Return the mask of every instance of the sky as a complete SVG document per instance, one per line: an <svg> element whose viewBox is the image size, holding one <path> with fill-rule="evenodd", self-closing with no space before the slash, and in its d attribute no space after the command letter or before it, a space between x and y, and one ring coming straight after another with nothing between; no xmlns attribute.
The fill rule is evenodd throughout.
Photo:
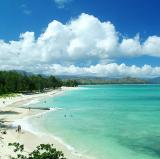
<svg viewBox="0 0 160 159"><path fill-rule="evenodd" d="M102 76L111 77L126 77L126 76L151 78L160 76L160 5L160 0L154 0L150 1L142 0L91 0L0 0L0 6L0 70L22 70L35 73L58 75Z"/></svg>

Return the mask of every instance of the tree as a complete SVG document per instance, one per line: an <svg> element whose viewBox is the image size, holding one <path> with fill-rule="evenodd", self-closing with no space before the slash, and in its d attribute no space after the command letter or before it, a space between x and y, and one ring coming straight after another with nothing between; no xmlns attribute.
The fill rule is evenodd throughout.
<svg viewBox="0 0 160 159"><path fill-rule="evenodd" d="M69 87L77 87L78 86L78 82L75 80L66 80L68 81L63 81L63 85Z"/></svg>
<svg viewBox="0 0 160 159"><path fill-rule="evenodd" d="M76 86L78 85L77 81L73 80L70 80L62 82L62 81L53 76L32 75L23 74L19 72L13 71L0 71L0 94L14 93L29 92L37 91L42 92L47 88L48 89L55 89L61 87L62 85L70 87Z"/></svg>
<svg viewBox="0 0 160 159"><path fill-rule="evenodd" d="M53 147L53 145L47 144L41 144L38 146L37 146L35 150L30 153L26 154L28 155L23 155L24 149L24 145L22 145L18 143L10 143L7 145L15 147L14 148L14 152L16 157L12 157L12 156L9 158L14 159L67 159L63 156L65 155L60 151L57 151L56 148Z"/></svg>

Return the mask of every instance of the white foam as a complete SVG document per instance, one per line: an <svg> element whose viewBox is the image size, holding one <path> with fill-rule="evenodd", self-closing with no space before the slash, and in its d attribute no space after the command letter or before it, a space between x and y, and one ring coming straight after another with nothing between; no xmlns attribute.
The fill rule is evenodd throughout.
<svg viewBox="0 0 160 159"><path fill-rule="evenodd" d="M33 104L35 104L41 102L38 100L31 100L31 101L23 105L27 106Z"/></svg>
<svg viewBox="0 0 160 159"><path fill-rule="evenodd" d="M34 127L30 124L29 119L40 116L52 111L57 111L62 109L63 108L59 108L55 107L56 108L50 108L50 110L48 111L43 112L38 114L27 117L25 117L22 119L17 120L14 122L12 124L13 127L17 127L18 125L22 125L23 130L25 130L32 133L33 134L40 136L46 136L46 133L41 132ZM52 135L54 134L47 133L47 137L49 135L51 137L59 143L68 149L71 153L72 154L78 157L82 157L82 154L78 153L75 149L75 148L70 145L66 143L60 138L56 136Z"/></svg>
<svg viewBox="0 0 160 159"><path fill-rule="evenodd" d="M70 145L65 143L62 139L56 136L50 134L51 138L52 137L58 142L62 145L66 147L69 151L71 151L72 154L78 156L78 157L82 157L82 154L78 153L75 149L75 148Z"/></svg>
<svg viewBox="0 0 160 159"><path fill-rule="evenodd" d="M13 127L17 127L19 125L23 125L23 129L30 132L35 133L36 130L31 126L31 123L30 125L28 120L35 117L43 115L49 112L59 110L63 108L58 108L54 107L56 108L50 108L50 110L42 112L42 113L37 114L25 117L23 119L19 119L13 122L12 125Z"/></svg>
<svg viewBox="0 0 160 159"><path fill-rule="evenodd" d="M87 90L92 88L84 87L78 87L77 91L78 90Z"/></svg>

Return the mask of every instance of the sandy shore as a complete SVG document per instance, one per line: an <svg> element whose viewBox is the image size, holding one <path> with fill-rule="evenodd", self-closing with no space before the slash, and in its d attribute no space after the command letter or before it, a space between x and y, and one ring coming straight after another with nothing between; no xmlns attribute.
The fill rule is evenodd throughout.
<svg viewBox="0 0 160 159"><path fill-rule="evenodd" d="M32 103L34 99L35 100L44 99L50 96L54 96L58 95L62 93L66 90L70 90L75 88L69 88L63 87L63 88L59 90L55 90L45 93L29 95L24 95L20 94L19 96L10 98L1 98L0 101L0 121L2 121L6 128L7 134L4 134L0 133L0 159L8 159L9 157L12 153L12 149L8 147L8 143L18 142L25 145L25 150L26 148L27 152L31 152L36 146L42 143L46 143L54 144L57 149L63 151L65 155L68 159L75 159L82 158L80 159L84 158L77 153L77 152L70 151L65 145L63 145L54 138L45 134L36 134L23 129L23 124L22 127L22 133L18 133L16 132L16 128L13 128L13 123L18 120L21 119L46 112L47 110L32 109L30 110L22 108L19 108L26 104L27 106L27 103Z"/></svg>

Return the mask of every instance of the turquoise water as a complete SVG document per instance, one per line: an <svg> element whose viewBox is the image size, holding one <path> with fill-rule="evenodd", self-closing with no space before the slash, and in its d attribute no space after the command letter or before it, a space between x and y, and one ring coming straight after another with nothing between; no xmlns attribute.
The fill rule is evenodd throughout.
<svg viewBox="0 0 160 159"><path fill-rule="evenodd" d="M59 107L64 109L46 114L39 118L37 124L37 119L32 119L33 125L38 127L42 131L48 132L63 139L63 141L73 147L82 154L90 156L90 159L94 158L97 159L156 159L160 158L160 85L99 85L95 86L84 86L79 89L65 92L63 95L47 99L47 103L42 102L37 104L38 106Z"/></svg>

